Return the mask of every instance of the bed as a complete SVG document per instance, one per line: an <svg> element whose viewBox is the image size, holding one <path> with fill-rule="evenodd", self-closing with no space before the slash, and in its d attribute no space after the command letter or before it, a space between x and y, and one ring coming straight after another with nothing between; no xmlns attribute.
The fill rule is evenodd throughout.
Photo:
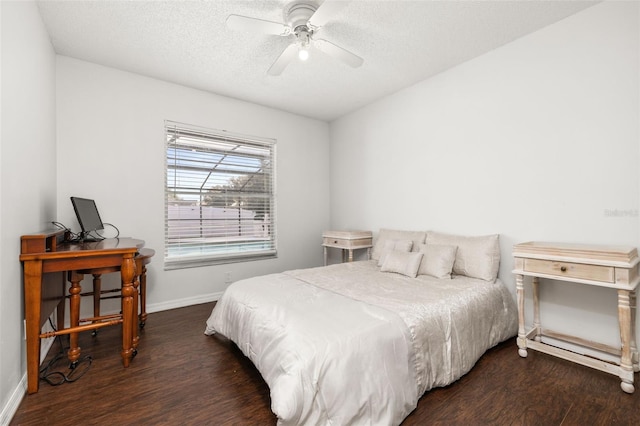
<svg viewBox="0 0 640 426"><path fill-rule="evenodd" d="M272 409L281 425L340 425L365 424L398 425L415 408L421 395L429 389L450 384L469 371L486 350L517 333L517 312L513 296L497 277L500 256L498 235L470 237L428 232L380 229L369 260L285 272L242 280L230 285L214 308L206 324L205 335L218 333L232 340L255 365L270 388Z"/></svg>

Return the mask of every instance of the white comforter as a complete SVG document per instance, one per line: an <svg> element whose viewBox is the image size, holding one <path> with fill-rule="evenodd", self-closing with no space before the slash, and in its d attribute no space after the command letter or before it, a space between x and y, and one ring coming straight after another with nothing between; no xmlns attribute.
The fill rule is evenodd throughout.
<svg viewBox="0 0 640 426"><path fill-rule="evenodd" d="M374 261L363 261L288 272L242 280L231 285L216 305L207 323L205 334L219 333L231 339L256 366L270 388L272 407L280 425L344 425L349 424L398 425L416 406L419 397L429 388L450 384L469 371L487 349L516 334L517 314L512 296L500 281L493 283L462 277L444 281L423 275L413 279L397 274L380 272Z"/></svg>

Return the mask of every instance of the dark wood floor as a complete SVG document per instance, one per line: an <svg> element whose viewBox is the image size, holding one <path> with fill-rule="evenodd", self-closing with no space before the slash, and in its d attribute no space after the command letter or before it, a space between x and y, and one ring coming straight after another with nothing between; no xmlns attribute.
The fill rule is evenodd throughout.
<svg viewBox="0 0 640 426"><path fill-rule="evenodd" d="M75 382L55 387L41 381L39 393L25 396L10 425L274 425L276 420L270 409L269 390L257 371L235 346L224 338L204 336L204 323L214 304L204 304L174 310L150 314L141 338L138 354L128 369L122 367L119 353L120 335L117 327L104 328L96 338L89 333L82 335L80 343L84 354L91 354L93 362L86 374ZM417 408L402 425L640 425L640 388L632 396L622 392L617 377L532 351L526 360L518 356L515 341L511 339L488 351L468 374L450 386L429 391L420 400ZM59 350L57 342L50 352L50 356Z"/></svg>

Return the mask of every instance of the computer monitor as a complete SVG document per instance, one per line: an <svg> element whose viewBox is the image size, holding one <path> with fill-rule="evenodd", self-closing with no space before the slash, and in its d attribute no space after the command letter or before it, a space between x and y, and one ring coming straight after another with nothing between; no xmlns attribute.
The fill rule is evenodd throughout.
<svg viewBox="0 0 640 426"><path fill-rule="evenodd" d="M71 201L73 205L76 216L82 230L80 237L81 240L86 241L93 240L95 239L88 235L93 231L105 229L99 214L94 200L77 197L71 197Z"/></svg>

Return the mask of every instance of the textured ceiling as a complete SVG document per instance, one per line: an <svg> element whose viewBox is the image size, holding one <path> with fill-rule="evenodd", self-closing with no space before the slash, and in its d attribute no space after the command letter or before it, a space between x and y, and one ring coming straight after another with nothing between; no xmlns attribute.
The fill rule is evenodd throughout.
<svg viewBox="0 0 640 426"><path fill-rule="evenodd" d="M489 51L597 3L592 1L529 0L507 1L436 1L432 0L394 1L353 0L343 7L320 31L318 35L362 57L365 63L360 68L352 68L315 49L307 62L294 61L278 76L269 76L266 71L294 38L238 32L227 28L225 20L231 13L283 23L283 10L292 0L240 1L236 0L180 1L66 1L44 0L37 3L56 53L159 79L324 120L330 121L380 98ZM319 5L321 0L306 0Z"/></svg>

